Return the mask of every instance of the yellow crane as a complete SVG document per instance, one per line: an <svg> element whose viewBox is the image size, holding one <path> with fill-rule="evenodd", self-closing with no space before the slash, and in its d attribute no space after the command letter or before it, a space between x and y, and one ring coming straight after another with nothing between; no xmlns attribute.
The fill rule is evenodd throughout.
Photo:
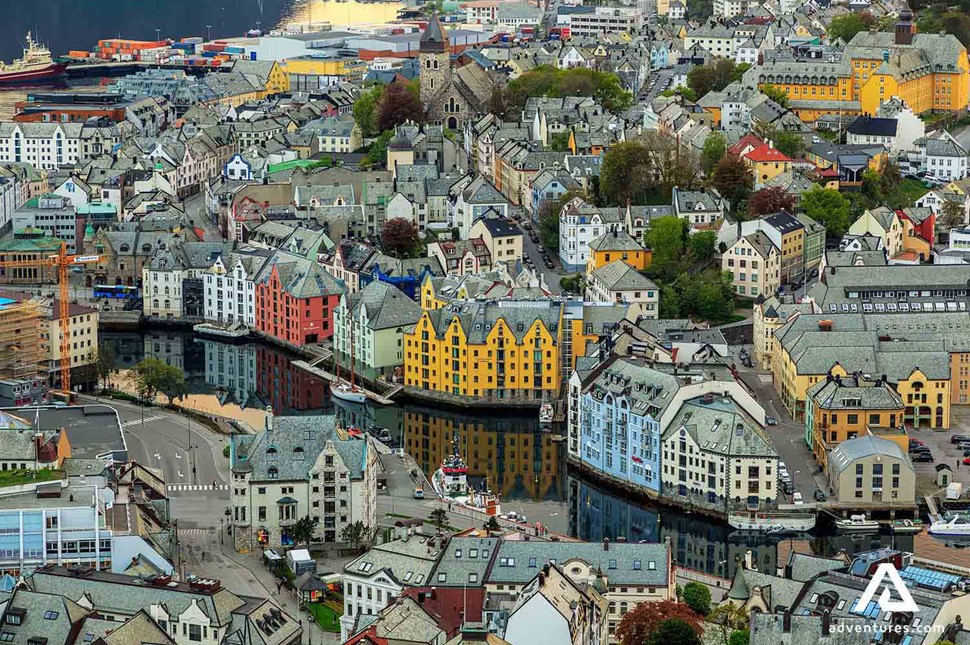
<svg viewBox="0 0 970 645"><path fill-rule="evenodd" d="M74 266L100 262L102 258L98 255L80 255L68 254L66 242L62 242L58 253L44 258L25 260L10 260L0 261L0 268L26 268L49 267L57 270L60 296L58 317L60 330L60 388L70 402L71 398L71 373L69 295L69 269Z"/></svg>

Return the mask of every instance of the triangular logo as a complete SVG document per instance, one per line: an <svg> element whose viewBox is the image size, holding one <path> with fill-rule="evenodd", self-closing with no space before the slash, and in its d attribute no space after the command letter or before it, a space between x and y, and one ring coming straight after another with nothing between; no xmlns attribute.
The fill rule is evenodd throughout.
<svg viewBox="0 0 970 645"><path fill-rule="evenodd" d="M889 585L884 589L879 599L880 610L887 612L918 612L919 608L895 567L892 563L881 563L876 571L862 596L857 601L855 611L858 612L870 603L884 578L887 577L900 601L893 601Z"/></svg>

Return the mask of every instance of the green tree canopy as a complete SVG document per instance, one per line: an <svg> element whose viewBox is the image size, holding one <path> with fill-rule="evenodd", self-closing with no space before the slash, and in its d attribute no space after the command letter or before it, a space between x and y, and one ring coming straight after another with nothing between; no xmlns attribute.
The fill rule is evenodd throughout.
<svg viewBox="0 0 970 645"><path fill-rule="evenodd" d="M148 403L152 403L159 392L166 394L171 405L174 398L181 396L186 392L186 384L184 375L182 371L156 358L147 358L135 365L133 373L136 389L143 400Z"/></svg>
<svg viewBox="0 0 970 645"><path fill-rule="evenodd" d="M673 215L652 219L649 224L644 234L644 245L652 251L650 272L656 278L669 281L673 280L680 271L688 237L689 225L686 221Z"/></svg>
<svg viewBox="0 0 970 645"><path fill-rule="evenodd" d="M633 99L632 94L624 89L617 74L582 67L566 69L559 69L550 65L541 65L521 75L509 83L504 94L504 102L508 112L515 114L523 109L528 98L542 96L556 97L577 96L592 96L608 110L615 112L621 111L632 105Z"/></svg>
<svg viewBox="0 0 970 645"><path fill-rule="evenodd" d="M782 107L788 108L789 100L787 94L782 90L772 85L768 84L761 87L759 91Z"/></svg>
<svg viewBox="0 0 970 645"><path fill-rule="evenodd" d="M688 73L687 82L689 88L694 91L697 98L701 98L710 92L723 90L733 80L736 69L733 60L726 58L719 58L713 62L703 65L693 67Z"/></svg>
<svg viewBox="0 0 970 645"><path fill-rule="evenodd" d="M631 140L612 145L604 156L600 169L599 192L602 199L611 205L624 206L629 202L638 204L654 186L650 151L643 141Z"/></svg>
<svg viewBox="0 0 970 645"><path fill-rule="evenodd" d="M289 530L289 534L295 544L304 544L309 548L310 543L314 536L315 531L319 521L319 517L312 517L308 515L297 520Z"/></svg>
<svg viewBox="0 0 970 645"><path fill-rule="evenodd" d="M737 155L727 154L717 162L711 175L710 184L719 191L722 197L731 198L738 188L744 188L749 191L753 186L753 175L742 160Z"/></svg>
<svg viewBox="0 0 970 645"><path fill-rule="evenodd" d="M684 620L677 618L661 621L653 631L647 641L647 645L701 645L701 640L691 624Z"/></svg>
<svg viewBox="0 0 970 645"><path fill-rule="evenodd" d="M689 625L697 638L703 634L703 619L684 603L680 603L673 600L666 600L657 602L644 602L637 605L631 610L624 614L619 625L616 630L616 638L624 645L648 645L652 643L651 638L658 629L661 623L671 620L681 621Z"/></svg>
<svg viewBox="0 0 970 645"><path fill-rule="evenodd" d="M389 143L394 134L394 130L386 130L379 135L370 145L367 151L364 165L371 168L378 167L385 167L387 163L387 152Z"/></svg>
<svg viewBox="0 0 970 645"><path fill-rule="evenodd" d="M362 133L364 137L372 137L377 135L380 131L378 128L378 108L384 89L383 85L375 85L375 86L361 93L359 97L355 102L352 111L355 122L360 126Z"/></svg>
<svg viewBox="0 0 970 645"><path fill-rule="evenodd" d="M701 165L705 173L710 173L714 168L718 161L726 155L727 146L727 142L725 138L722 134L716 132L709 135L705 141L701 154Z"/></svg>
<svg viewBox="0 0 970 645"><path fill-rule="evenodd" d="M684 601L692 610L701 615L706 615L710 612L711 594L707 586L699 582L691 581L686 584L683 589L682 596Z"/></svg>
<svg viewBox="0 0 970 645"><path fill-rule="evenodd" d="M867 30L869 26L875 24L875 18L869 12L862 12L860 13L851 13L835 17L829 24L827 31L828 39L830 42L840 38L847 43L859 32Z"/></svg>
<svg viewBox="0 0 970 645"><path fill-rule="evenodd" d="M806 215L817 221L825 226L828 237L833 238L841 238L847 230L850 224L850 202L839 191L832 189L825 189L815 186L802 195L801 206Z"/></svg>
<svg viewBox="0 0 970 645"><path fill-rule="evenodd" d="M805 145L803 139L797 134L782 130L774 132L771 138L774 145L777 149L791 159L798 159L802 157L805 149Z"/></svg>
<svg viewBox="0 0 970 645"><path fill-rule="evenodd" d="M379 102L377 121L377 126L380 131L392 130L397 126L409 121L420 122L424 120L424 107L419 96L419 86L416 81L404 82L399 81L391 84L386 88Z"/></svg>

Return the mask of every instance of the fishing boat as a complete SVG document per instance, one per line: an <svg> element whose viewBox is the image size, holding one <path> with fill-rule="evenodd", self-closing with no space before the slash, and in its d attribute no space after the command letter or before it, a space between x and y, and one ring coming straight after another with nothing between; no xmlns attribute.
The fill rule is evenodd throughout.
<svg viewBox="0 0 970 645"><path fill-rule="evenodd" d="M42 44L32 40L32 34L28 32L26 38L26 46L23 50L23 57L15 60L9 64L0 62L0 83L6 84L13 83L21 83L62 76L67 67L67 63L55 62L52 57L50 50Z"/></svg>
<svg viewBox="0 0 970 645"><path fill-rule="evenodd" d="M970 518L958 514L951 517L943 518L932 523L928 530L929 534L936 536L963 537L970 537Z"/></svg>
<svg viewBox="0 0 970 645"><path fill-rule="evenodd" d="M775 533L781 530L798 533L811 531L815 527L816 517L812 512L760 511L749 511L747 512L731 512L728 516L728 522L730 526L739 530L766 533L770 531Z"/></svg>
<svg viewBox="0 0 970 645"><path fill-rule="evenodd" d="M210 323L201 323L193 326L193 331L201 335L214 337L226 341L241 341L247 339L250 333L249 329L242 323L237 322L229 325L221 325Z"/></svg>
<svg viewBox="0 0 970 645"><path fill-rule="evenodd" d="M501 509L498 496L494 494L483 485L482 490L476 490L468 484L468 474L469 468L460 455L458 448L457 432L453 437L451 454L444 458L439 469L432 475L431 483L435 492L442 500L492 516L501 516Z"/></svg>
<svg viewBox="0 0 970 645"><path fill-rule="evenodd" d="M865 515L860 514L853 515L846 519L837 520L835 523L837 530L841 532L877 532L879 529L879 523L873 520L868 519Z"/></svg>
<svg viewBox="0 0 970 645"><path fill-rule="evenodd" d="M922 532L925 527L925 523L918 519L894 520L890 526L893 533L900 534L916 534Z"/></svg>
<svg viewBox="0 0 970 645"><path fill-rule="evenodd" d="M540 428L544 431L548 431L551 427L554 417L554 410L552 405L548 403L545 403L540 406L539 413L539 418Z"/></svg>
<svg viewBox="0 0 970 645"><path fill-rule="evenodd" d="M350 380L348 381L340 376L339 363L337 358L338 354L334 351L335 367L335 374L334 378L331 382L331 393L336 398L348 402L361 404L366 402L366 394L363 388L356 385L355 380L355 348L353 330L353 324L350 324L350 337L351 353L349 370L350 374Z"/></svg>

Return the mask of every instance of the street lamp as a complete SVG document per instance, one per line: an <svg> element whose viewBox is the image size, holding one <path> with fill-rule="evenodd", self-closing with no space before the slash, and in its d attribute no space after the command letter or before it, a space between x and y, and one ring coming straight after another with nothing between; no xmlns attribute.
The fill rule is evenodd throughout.
<svg viewBox="0 0 970 645"><path fill-rule="evenodd" d="M160 35L161 29L159 28L155 28L156 36L156 42L160 41Z"/></svg>
<svg viewBox="0 0 970 645"><path fill-rule="evenodd" d="M211 41L211 25L206 25L207 31L207 41Z"/></svg>

